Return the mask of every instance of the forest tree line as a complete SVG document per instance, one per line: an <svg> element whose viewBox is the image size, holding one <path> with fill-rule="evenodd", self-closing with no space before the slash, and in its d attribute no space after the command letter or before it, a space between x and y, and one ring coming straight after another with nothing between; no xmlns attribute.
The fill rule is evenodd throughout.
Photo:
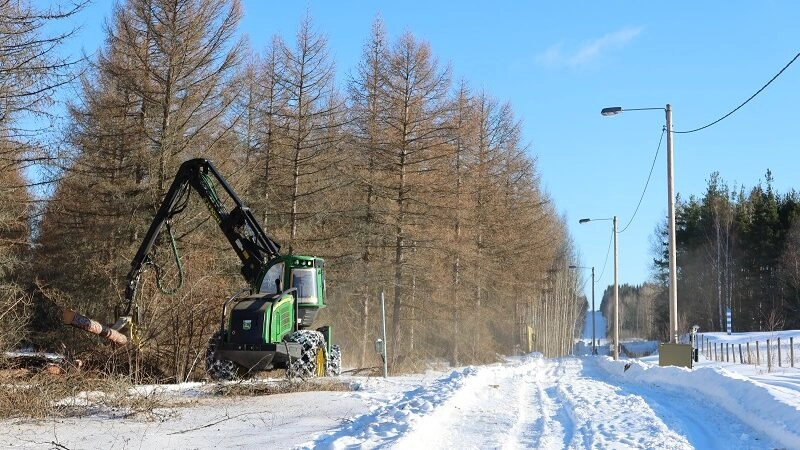
<svg viewBox="0 0 800 450"><path fill-rule="evenodd" d="M731 309L733 331L769 331L800 328L800 220L800 197L797 192L778 193L774 190L772 174L768 170L765 179L750 189L729 186L716 171L710 175L705 193L700 197L691 196L686 200L678 198L676 204L676 230L678 314L679 332L686 333L695 324L705 331L727 331L726 310ZM668 322L667 285L668 275L666 221L657 228L657 241L653 249L654 281L638 286L620 286L620 336L666 339ZM603 294L602 308L607 318L612 317L613 292L608 288Z"/></svg>
<svg viewBox="0 0 800 450"><path fill-rule="evenodd" d="M408 32L391 39L379 19L367 33L359 63L340 81L325 38L306 17L291 40L278 36L254 51L236 30L243 13L239 0L128 0L116 2L107 19L102 48L85 63L59 61L54 50L70 35L43 36L42 25L75 13L52 14L5 1L0 22L22 17L39 26L30 30L15 29L15 39L28 35L27 51L42 56L27 101L20 101L18 115L3 114L2 218L3 224L0 322L5 349L27 343L40 348L97 351L97 338L60 325L60 311L67 307L102 321L113 322L121 302L130 263L181 162L196 157L210 159L258 217L264 230L289 252L325 257L329 300L322 319L334 325L334 340L342 345L345 366L364 367L378 364L371 345L379 330L378 297L385 293L391 363L398 368L415 370L436 357L454 364L479 363L524 348L530 335L533 349L552 356L568 354L587 300L578 296L578 274L566 269L574 254L562 219L540 184L534 156L521 137L522 130L511 106L452 77L452 69L435 56L429 44ZM137 301L141 308L134 353L113 356L136 376L178 381L200 377L207 338L218 328L223 301L242 287L239 261L196 194L171 224L185 273L183 289L169 296L159 289L152 274L143 278ZM60 142L37 140L35 134L14 134L14 125L37 107L52 105L63 78L75 80L77 93L70 101ZM168 241L162 238L153 255L167 290L177 286L179 274ZM33 161L48 172L51 194L43 200L30 196L22 170ZM0 70L0 87L6 95L28 74ZM25 56L11 57L3 45L0 63L6 68L25 67Z"/></svg>

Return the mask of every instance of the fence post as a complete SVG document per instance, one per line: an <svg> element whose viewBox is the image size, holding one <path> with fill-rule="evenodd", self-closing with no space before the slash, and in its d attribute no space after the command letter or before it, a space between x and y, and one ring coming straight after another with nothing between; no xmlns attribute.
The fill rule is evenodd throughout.
<svg viewBox="0 0 800 450"><path fill-rule="evenodd" d="M750 347L750 342L748 341L747 340L746 344L748 359L748 364L752 364L752 357Z"/></svg>
<svg viewBox="0 0 800 450"><path fill-rule="evenodd" d="M744 361L742 351L742 347L740 342L738 345L740 360L740 364L744 364Z"/></svg>
<svg viewBox="0 0 800 450"><path fill-rule="evenodd" d="M777 345L778 363L778 367L781 367L781 348L780 337L778 337L777 340Z"/></svg>
<svg viewBox="0 0 800 450"><path fill-rule="evenodd" d="M755 341L756 357L756 364L754 365L759 365L760 363L759 346L759 342L757 341Z"/></svg>
<svg viewBox="0 0 800 450"><path fill-rule="evenodd" d="M793 369L794 365L794 356L793 337L790 337L790 365Z"/></svg>
<svg viewBox="0 0 800 450"><path fill-rule="evenodd" d="M717 342L714 342L714 356L713 360L716 361L717 361Z"/></svg>
<svg viewBox="0 0 800 450"><path fill-rule="evenodd" d="M726 343L725 349L725 353L726 361L724 362L730 362L730 354L729 350L730 348L730 344L728 343Z"/></svg>
<svg viewBox="0 0 800 450"><path fill-rule="evenodd" d="M736 351L735 344L731 344L731 351L733 362L736 363Z"/></svg>
<svg viewBox="0 0 800 450"><path fill-rule="evenodd" d="M771 359L771 355L770 340L768 339L767 338L766 343L767 357L766 355L767 360L768 372L771 372L772 364Z"/></svg>

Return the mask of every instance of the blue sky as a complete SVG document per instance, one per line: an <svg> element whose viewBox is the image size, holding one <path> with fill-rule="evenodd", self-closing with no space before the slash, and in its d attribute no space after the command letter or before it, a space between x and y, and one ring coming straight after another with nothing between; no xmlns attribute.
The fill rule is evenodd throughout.
<svg viewBox="0 0 800 450"><path fill-rule="evenodd" d="M336 61L339 80L343 82L355 66L376 15L382 16L391 40L407 30L429 43L438 59L452 66L455 79L464 78L474 89L483 89L501 101L509 101L524 126L524 138L537 162L542 184L567 222L583 266L595 266L598 279L597 296L612 282L612 258L606 258L611 235L611 221L578 225L578 219L618 216L620 230L633 218L629 227L619 235L619 283L639 284L650 278L651 243L655 226L667 216L666 145L661 146L650 183L636 216L632 217L652 165L665 119L663 111L631 111L615 117L601 117L602 107L642 108L672 106L675 131L697 128L717 119L748 98L800 52L800 1L675 1L671 2L595 1L576 2L510 1L279 1L243 0L242 34L248 34L251 46L259 51L276 34L292 40L302 18L309 12L317 29L328 36L331 55ZM709 175L715 170L731 185L755 186L770 168L777 191L783 193L800 187L800 138L797 115L800 100L800 60L754 100L721 123L697 133L674 136L675 190L683 197L703 195ZM111 1L98 1L73 20L82 27L75 48L91 53L103 43L100 25L111 10Z"/></svg>

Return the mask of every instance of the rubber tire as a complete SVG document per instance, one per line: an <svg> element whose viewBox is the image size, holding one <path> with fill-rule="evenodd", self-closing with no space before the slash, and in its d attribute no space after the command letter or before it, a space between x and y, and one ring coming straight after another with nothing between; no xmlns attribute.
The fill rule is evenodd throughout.
<svg viewBox="0 0 800 450"><path fill-rule="evenodd" d="M341 373L341 369L342 359L341 350L339 345L332 345L329 357L327 361L326 368L326 376L339 376Z"/></svg>
<svg viewBox="0 0 800 450"><path fill-rule="evenodd" d="M292 333L285 338L287 341L302 344L301 357L290 361L286 371L287 378L313 378L317 376L317 355L320 351L324 352L326 347L324 336L320 332L313 330L299 330Z"/></svg>
<svg viewBox="0 0 800 450"><path fill-rule="evenodd" d="M216 352L217 348L224 338L224 331L218 331L213 334L208 343L205 359L205 367L206 373L211 380L218 381L227 381L239 379L239 366L232 361L221 358L217 358Z"/></svg>

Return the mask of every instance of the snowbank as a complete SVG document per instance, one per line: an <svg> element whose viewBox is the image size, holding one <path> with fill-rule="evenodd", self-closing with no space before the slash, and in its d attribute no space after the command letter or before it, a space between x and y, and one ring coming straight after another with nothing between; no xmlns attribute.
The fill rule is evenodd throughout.
<svg viewBox="0 0 800 450"><path fill-rule="evenodd" d="M678 367L660 367L653 363L635 360L624 360L614 361L610 358L602 358L599 366L611 374L620 374L620 382L664 386L674 389L678 395L691 396L700 401L713 403L750 426L789 448L800 448L800 402L797 396L797 389L800 389L800 373L788 380L782 375L782 383L793 386L782 394L771 388L764 382L755 380L725 368L717 366L701 367L690 369ZM625 364L630 364L629 369L624 371Z"/></svg>

